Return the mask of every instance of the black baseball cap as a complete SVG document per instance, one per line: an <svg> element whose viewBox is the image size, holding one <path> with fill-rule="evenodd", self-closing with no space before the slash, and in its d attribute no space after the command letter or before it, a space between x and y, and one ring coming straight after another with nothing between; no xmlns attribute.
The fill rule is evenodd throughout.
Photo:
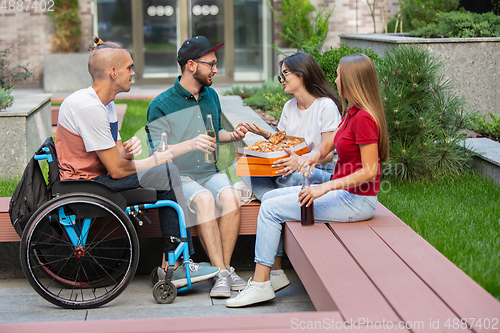
<svg viewBox="0 0 500 333"><path fill-rule="evenodd" d="M224 43L220 43L214 46L210 42L206 37L202 36L198 36L185 40L178 52L177 60L180 66L184 65L189 61L187 60L196 59L212 51L216 51L224 45Z"/></svg>

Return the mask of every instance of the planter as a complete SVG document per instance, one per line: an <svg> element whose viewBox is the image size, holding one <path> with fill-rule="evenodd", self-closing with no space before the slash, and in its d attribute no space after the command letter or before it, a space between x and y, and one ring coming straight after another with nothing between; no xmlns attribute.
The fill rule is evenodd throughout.
<svg viewBox="0 0 500 333"><path fill-rule="evenodd" d="M410 37L406 35L392 34L369 34L367 35L340 35L340 41L351 47L357 46L363 48L370 48L382 56L387 48L418 44L429 50L444 62L445 77L451 80L457 95L466 98L468 110L475 110L482 114L486 114L488 110L500 115L500 94L497 93L500 86L500 37L476 38L443 38L435 39Z"/></svg>
<svg viewBox="0 0 500 333"><path fill-rule="evenodd" d="M72 92L82 88L86 88L92 85L92 78L88 71L88 63L90 52L83 52L81 53L66 53L46 54L44 58L44 69L43 80L44 90L51 93L58 92Z"/></svg>
<svg viewBox="0 0 500 333"><path fill-rule="evenodd" d="M470 138L465 141L465 146L471 149L479 155L474 156L472 167L480 173L486 178L490 178L495 184L500 186L500 143L486 138Z"/></svg>
<svg viewBox="0 0 500 333"><path fill-rule="evenodd" d="M29 160L47 137L51 136L51 95L45 94L40 94L20 95L13 94L15 98L14 104L5 111L0 111L0 160L2 161L0 165L0 177L12 177L22 174Z"/></svg>

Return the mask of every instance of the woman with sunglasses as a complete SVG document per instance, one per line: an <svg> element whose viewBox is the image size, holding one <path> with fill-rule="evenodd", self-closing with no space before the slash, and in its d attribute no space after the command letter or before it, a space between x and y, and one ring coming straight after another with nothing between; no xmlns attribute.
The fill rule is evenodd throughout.
<svg viewBox="0 0 500 333"><path fill-rule="evenodd" d="M273 299L282 279L277 279L272 272L280 268L280 258L283 254L283 249L280 245L282 225L285 221L300 221L300 205L310 206L314 201L314 214L316 222L355 222L370 219L374 213L380 188L381 162L389 159L389 148L387 126L376 71L370 58L362 54L344 56L340 61L337 71L338 76L335 82L344 105L346 98L349 107L336 131L307 154L300 156L297 161L299 173L307 169L312 170L316 164L336 148L338 156L334 174L330 181L303 189L297 186L270 191L264 197L259 211L255 250L256 267L253 280L249 282L246 288L235 297L226 301L227 307L240 307Z"/></svg>
<svg viewBox="0 0 500 333"><path fill-rule="evenodd" d="M304 138L310 151L328 137L337 127L340 122L340 112L341 104L340 99L329 84L317 62L308 54L302 52L291 55L279 62L281 74L277 77L283 85L285 93L293 94L293 98L285 104L278 126L279 131L285 131L287 135ZM275 162L273 166L284 168L276 172L277 176L271 177L241 177L246 184L251 187L253 193L260 201L266 192L278 188L299 185L304 177L296 172L298 166L297 161L299 156L291 151L286 150L290 156ZM332 172L332 161L334 154L333 150L319 162L310 176L310 182L315 185L330 180ZM249 131L268 139L272 133L267 130L261 128L254 123L246 123L242 125Z"/></svg>

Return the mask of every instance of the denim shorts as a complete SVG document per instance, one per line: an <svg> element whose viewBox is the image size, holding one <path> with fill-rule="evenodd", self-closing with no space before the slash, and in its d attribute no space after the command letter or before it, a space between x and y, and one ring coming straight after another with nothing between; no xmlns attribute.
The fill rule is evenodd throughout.
<svg viewBox="0 0 500 333"><path fill-rule="evenodd" d="M187 204L189 209L192 213L197 213L192 209L191 204L195 197L200 193L204 191L209 191L213 196L215 201L216 207L220 209L220 205L219 198L222 191L228 188L232 188L233 186L232 182L226 174L220 172L213 175L209 178L200 183L199 183L188 176L181 176L182 187Z"/></svg>

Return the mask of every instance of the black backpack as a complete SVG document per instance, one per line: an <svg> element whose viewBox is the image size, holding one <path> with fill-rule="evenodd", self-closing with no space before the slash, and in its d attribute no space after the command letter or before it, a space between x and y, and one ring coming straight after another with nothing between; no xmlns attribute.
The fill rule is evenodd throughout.
<svg viewBox="0 0 500 333"><path fill-rule="evenodd" d="M22 177L11 198L9 205L9 213L12 224L18 235L21 237L24 229L31 216L37 209L51 198L51 188L54 183L59 180L58 165L57 157L54 143L52 137L49 137L40 148L36 151L35 155L39 155L48 154L52 155L52 161L49 162L49 184L47 184L42 173L39 163L34 157L31 158L23 173Z"/></svg>

